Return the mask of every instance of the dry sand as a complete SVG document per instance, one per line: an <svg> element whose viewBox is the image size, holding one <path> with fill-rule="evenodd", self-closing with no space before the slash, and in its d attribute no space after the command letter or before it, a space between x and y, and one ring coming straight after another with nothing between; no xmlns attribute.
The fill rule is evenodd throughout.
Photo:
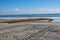
<svg viewBox="0 0 60 40"><path fill-rule="evenodd" d="M24 22L26 23L22 22L24 23L16 23L10 24L0 23L0 40L60 40L60 23L52 22Z"/></svg>

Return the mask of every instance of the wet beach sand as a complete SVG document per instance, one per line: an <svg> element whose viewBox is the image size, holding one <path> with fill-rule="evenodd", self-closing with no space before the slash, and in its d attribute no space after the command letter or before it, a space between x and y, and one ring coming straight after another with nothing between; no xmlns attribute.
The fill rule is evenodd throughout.
<svg viewBox="0 0 60 40"><path fill-rule="evenodd" d="M0 40L60 40L60 23L56 22L21 22L19 23L13 23L9 24L5 23L0 23Z"/></svg>

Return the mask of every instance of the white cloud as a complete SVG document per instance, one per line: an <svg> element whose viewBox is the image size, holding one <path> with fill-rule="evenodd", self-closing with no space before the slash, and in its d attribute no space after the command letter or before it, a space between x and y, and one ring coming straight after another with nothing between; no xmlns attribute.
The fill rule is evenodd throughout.
<svg viewBox="0 0 60 40"><path fill-rule="evenodd" d="M18 11L20 10L16 8L16 9L13 10Z"/></svg>
<svg viewBox="0 0 60 40"><path fill-rule="evenodd" d="M1 13L19 13L17 14L22 13L60 13L60 9L55 9L49 8L45 8L33 9L29 9L25 10L17 9L17 8L13 10L7 10L3 11L5 10L1 11L0 12Z"/></svg>

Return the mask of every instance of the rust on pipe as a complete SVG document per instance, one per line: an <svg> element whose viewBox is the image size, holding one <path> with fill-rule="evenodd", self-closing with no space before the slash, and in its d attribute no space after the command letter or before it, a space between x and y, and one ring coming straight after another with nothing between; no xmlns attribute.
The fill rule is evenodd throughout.
<svg viewBox="0 0 60 40"><path fill-rule="evenodd" d="M48 22L54 21L52 20L54 19L46 18L25 18L27 19L23 19L11 20L7 20L0 22L3 23L11 23L22 22L27 22L37 20L50 20Z"/></svg>

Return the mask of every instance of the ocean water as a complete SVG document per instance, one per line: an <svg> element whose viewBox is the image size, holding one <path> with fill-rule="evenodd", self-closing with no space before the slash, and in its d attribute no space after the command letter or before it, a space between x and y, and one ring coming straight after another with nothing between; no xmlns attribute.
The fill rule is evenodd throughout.
<svg viewBox="0 0 60 40"><path fill-rule="evenodd" d="M29 18L51 18L55 20L52 22L60 22L60 12L59 14L57 13L55 14L25 14L13 15L0 15L0 19L18 19Z"/></svg>

